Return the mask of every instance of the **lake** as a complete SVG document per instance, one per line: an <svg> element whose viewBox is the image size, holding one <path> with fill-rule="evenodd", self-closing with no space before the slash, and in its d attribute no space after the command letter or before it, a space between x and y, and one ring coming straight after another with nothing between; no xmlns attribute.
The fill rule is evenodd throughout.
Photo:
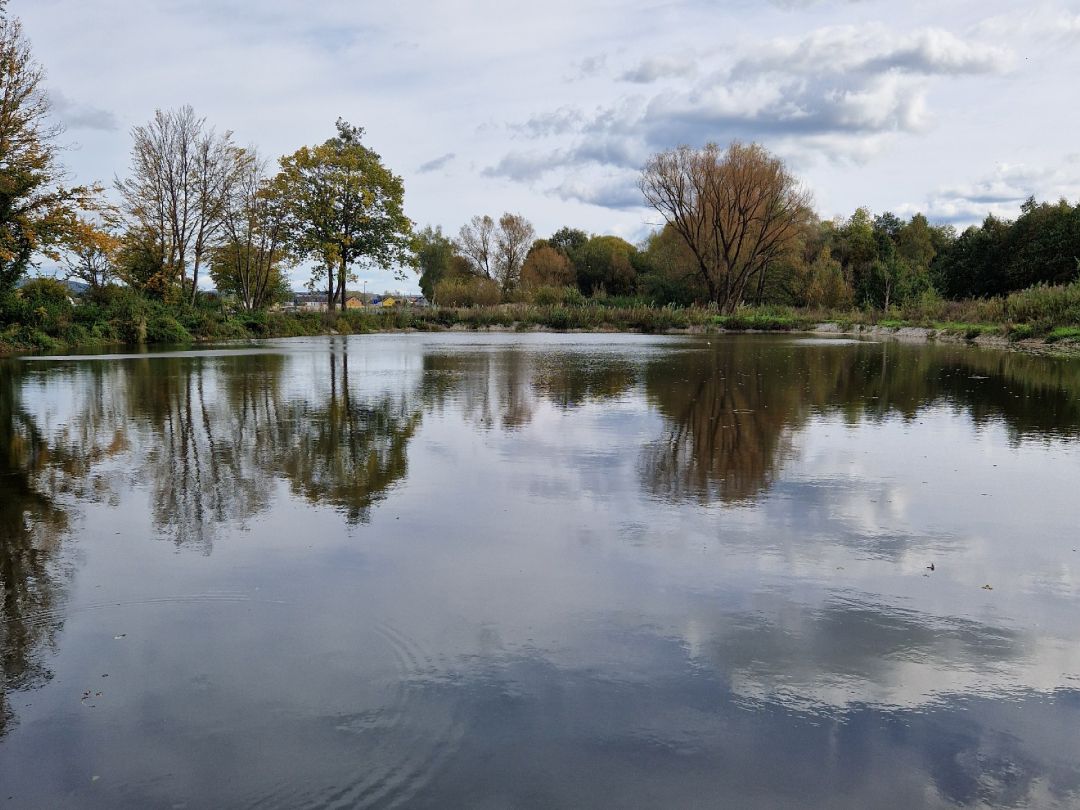
<svg viewBox="0 0 1080 810"><path fill-rule="evenodd" d="M1080 807L1080 362L968 348L766 335L694 337L527 334L408 334L283 340L209 350L0 360L0 644L0 808L284 808L303 807L536 808L755 808Z"/></svg>

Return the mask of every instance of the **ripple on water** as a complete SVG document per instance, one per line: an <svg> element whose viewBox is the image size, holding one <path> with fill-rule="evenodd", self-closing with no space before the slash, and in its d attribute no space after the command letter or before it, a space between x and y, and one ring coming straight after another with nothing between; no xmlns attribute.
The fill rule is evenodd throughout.
<svg viewBox="0 0 1080 810"><path fill-rule="evenodd" d="M357 685L351 694L333 696L336 705L349 708L321 720L319 727L350 738L347 746L334 746L334 763L320 773L304 773L302 769L282 768L276 780L262 782L257 796L240 800L239 805L254 808L315 808L398 807L406 804L428 784L460 745L464 730L453 700L447 700L446 690L434 688L448 677L446 663L431 656L406 634L389 624L374 622L354 629L361 664L353 660L346 676ZM74 604L28 617L28 625L60 624L76 617L123 608L232 604L271 608L280 606L297 607L288 602L255 598L244 592L216 591ZM342 749L349 752L343 766L337 757Z"/></svg>
<svg viewBox="0 0 1080 810"><path fill-rule="evenodd" d="M320 808L397 807L405 805L429 783L459 746L464 732L458 714L442 694L433 697L426 688L443 675L443 668L413 640L389 624L373 623L366 631L365 657L372 665L356 676L363 679L355 711L332 717L334 731L352 737L349 749L355 757L355 767L329 784L316 785L293 778L281 780L270 791L252 799L246 806L252 808Z"/></svg>

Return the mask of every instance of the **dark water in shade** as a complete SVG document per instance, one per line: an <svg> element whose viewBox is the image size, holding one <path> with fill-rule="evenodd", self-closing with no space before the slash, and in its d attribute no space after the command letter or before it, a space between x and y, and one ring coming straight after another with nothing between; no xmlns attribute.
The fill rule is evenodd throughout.
<svg viewBox="0 0 1080 810"><path fill-rule="evenodd" d="M568 335L398 335L268 342L257 347L125 357L38 358L0 362L0 807L276 808L361 806L438 808L719 807L745 808L1080 807L1080 363L968 349L756 336L706 339Z"/></svg>

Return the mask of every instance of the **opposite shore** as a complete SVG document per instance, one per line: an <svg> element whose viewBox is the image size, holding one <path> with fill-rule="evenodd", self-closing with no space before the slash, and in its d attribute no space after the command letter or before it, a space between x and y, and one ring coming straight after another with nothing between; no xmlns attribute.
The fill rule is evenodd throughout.
<svg viewBox="0 0 1080 810"><path fill-rule="evenodd" d="M437 307L353 310L341 313L281 312L229 313L219 307L195 307L176 314L154 306L132 307L130 299L113 306L84 303L58 313L55 305L42 312L38 323L0 333L0 354L45 354L126 347L195 345L247 339L402 332L478 331L685 334L786 332L962 344L1045 354L1080 355L1080 332L1070 314L1065 323L1044 311L1039 317L1016 306L1013 320L972 320L973 310L957 311L952 318L932 318L929 313L893 312L888 317L879 312L856 310L839 312L782 307L747 307L727 316L705 307L608 306L594 303L577 307L518 303L466 308ZM1071 287L1057 289L1057 297L1073 297L1078 291Z"/></svg>

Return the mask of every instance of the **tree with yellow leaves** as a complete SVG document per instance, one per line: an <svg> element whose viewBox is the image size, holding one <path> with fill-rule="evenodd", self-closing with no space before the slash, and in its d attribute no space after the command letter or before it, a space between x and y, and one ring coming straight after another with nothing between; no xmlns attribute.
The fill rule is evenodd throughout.
<svg viewBox="0 0 1080 810"><path fill-rule="evenodd" d="M35 60L18 18L9 18L0 5L0 291L12 289L26 273L37 256L59 259L58 249L73 220L73 209L87 202L92 189L66 188L61 184L63 170L59 162L56 140L61 130L48 122L49 102L44 87L44 70Z"/></svg>
<svg viewBox="0 0 1080 810"><path fill-rule="evenodd" d="M63 260L68 272L68 278L78 280L88 285L94 293L109 284L115 277L114 261L121 244L120 238L114 234L108 225L96 222L86 216L77 216L69 226L63 240Z"/></svg>

